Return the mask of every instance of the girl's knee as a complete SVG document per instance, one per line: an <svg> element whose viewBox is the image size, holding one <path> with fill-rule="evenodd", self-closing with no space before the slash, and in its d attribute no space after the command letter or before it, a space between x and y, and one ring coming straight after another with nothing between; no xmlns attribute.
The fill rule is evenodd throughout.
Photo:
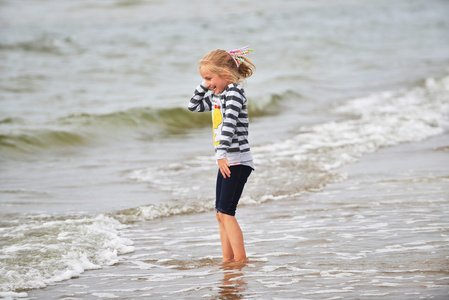
<svg viewBox="0 0 449 300"><path fill-rule="evenodd" d="M222 220L222 215L221 217L222 214L218 212L216 212L216 217L218 222L220 223L224 222Z"/></svg>
<svg viewBox="0 0 449 300"><path fill-rule="evenodd" d="M235 217L231 215L226 214L218 212L216 212L216 215L218 222L222 223L226 223L230 221L234 221L232 220L235 219Z"/></svg>
<svg viewBox="0 0 449 300"><path fill-rule="evenodd" d="M224 222L224 221L228 215L218 212L216 212L216 217L219 222Z"/></svg>

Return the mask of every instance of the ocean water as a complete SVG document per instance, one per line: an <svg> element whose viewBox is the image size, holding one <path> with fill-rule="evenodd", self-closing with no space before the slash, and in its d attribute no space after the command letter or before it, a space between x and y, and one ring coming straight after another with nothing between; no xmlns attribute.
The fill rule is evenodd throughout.
<svg viewBox="0 0 449 300"><path fill-rule="evenodd" d="M441 0L231 1L73 1L38 0L32 1L0 1L0 295L6 299L163 299L447 299L449 295L449 19L449 2ZM235 49L249 44L255 51L250 56L258 69L245 86L249 102L250 140L256 168L247 184L236 214L244 233L249 263L243 266L221 266L221 250L217 224L213 212L216 165L214 161L210 115L190 113L185 107L200 80L196 62L211 49Z"/></svg>

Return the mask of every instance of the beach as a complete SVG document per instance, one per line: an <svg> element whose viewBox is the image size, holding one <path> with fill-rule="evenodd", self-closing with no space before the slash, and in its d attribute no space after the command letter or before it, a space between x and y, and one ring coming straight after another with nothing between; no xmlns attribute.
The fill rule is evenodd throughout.
<svg viewBox="0 0 449 300"><path fill-rule="evenodd" d="M39 0L32 3L0 0L0 298L13 299L443 299L449 298L449 26L449 2L442 0L404 0L365 2L352 0L322 1L250 1L205 2L109 0L104 2ZM211 49L237 49L247 44L255 50L250 57L258 69L245 83L250 121L249 138L255 166L240 201L236 216L242 228L249 261L243 265L222 265L218 227L214 212L216 166L212 141L211 115L187 111L188 102L200 80L197 61Z"/></svg>

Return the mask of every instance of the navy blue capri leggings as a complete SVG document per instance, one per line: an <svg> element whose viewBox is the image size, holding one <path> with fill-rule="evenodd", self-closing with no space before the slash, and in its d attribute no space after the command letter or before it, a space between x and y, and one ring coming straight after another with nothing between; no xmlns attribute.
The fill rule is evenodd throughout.
<svg viewBox="0 0 449 300"><path fill-rule="evenodd" d="M236 209L241 195L248 178L252 172L252 168L248 166L240 165L235 166L231 166L230 169L231 173L231 177L225 178L224 179L220 171L218 171L216 189L216 198L215 209L217 212L233 216L235 216Z"/></svg>

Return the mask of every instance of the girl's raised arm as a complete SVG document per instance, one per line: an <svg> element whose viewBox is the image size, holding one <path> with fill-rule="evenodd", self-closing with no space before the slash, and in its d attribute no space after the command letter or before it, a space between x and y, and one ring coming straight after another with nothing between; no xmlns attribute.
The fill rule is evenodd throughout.
<svg viewBox="0 0 449 300"><path fill-rule="evenodd" d="M208 90L205 85L204 80L196 89L189 103L188 108L191 111L198 112L211 111L212 109L212 103L209 96L205 96Z"/></svg>

